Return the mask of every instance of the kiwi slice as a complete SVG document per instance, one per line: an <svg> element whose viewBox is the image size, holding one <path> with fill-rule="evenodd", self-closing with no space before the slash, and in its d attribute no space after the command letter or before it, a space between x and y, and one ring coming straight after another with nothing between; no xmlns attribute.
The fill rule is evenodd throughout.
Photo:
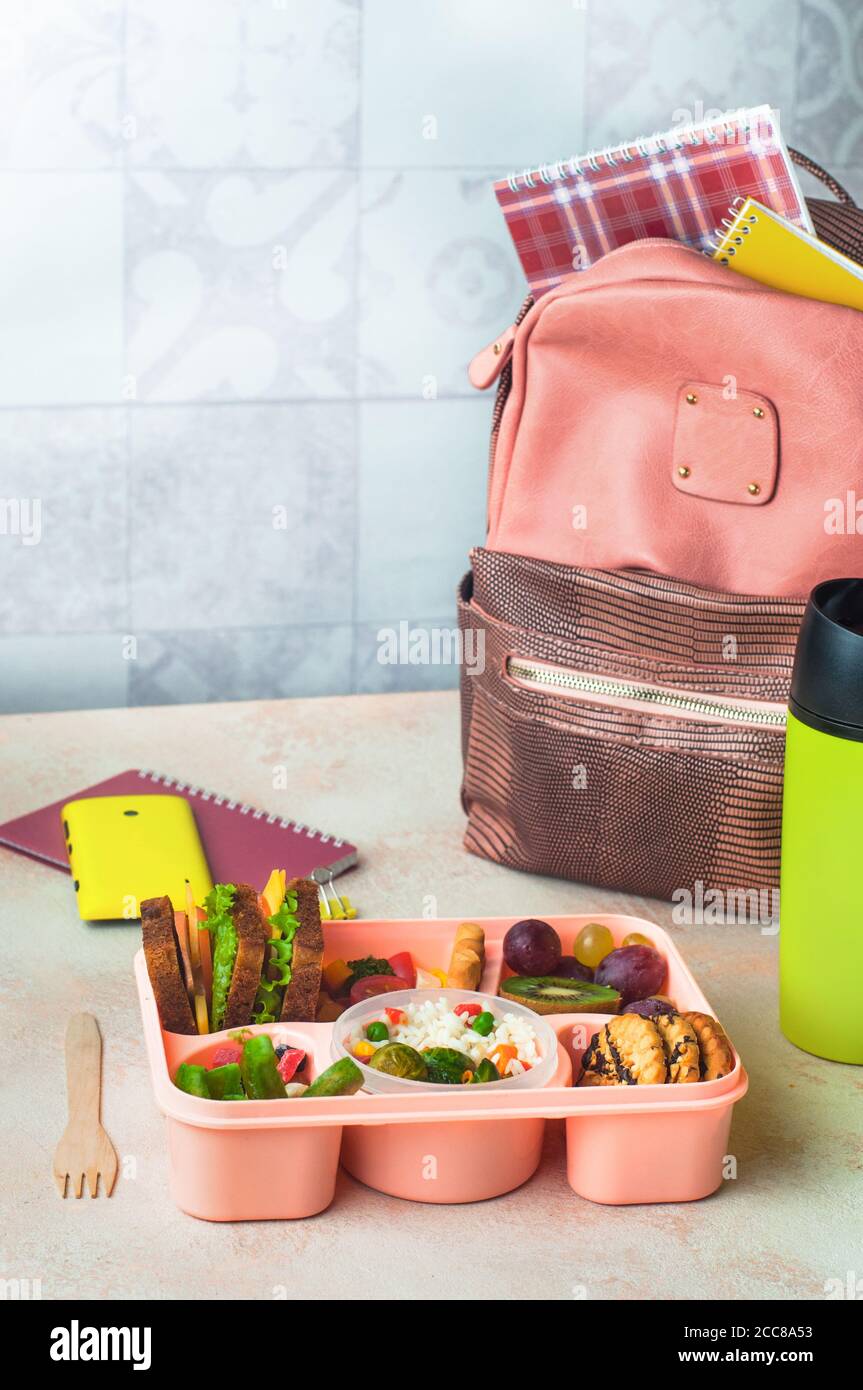
<svg viewBox="0 0 863 1390"><path fill-rule="evenodd" d="M611 987L564 977L527 977L513 976L502 982L499 991L500 996L521 1004L541 1014L551 1014L575 1012L614 1014L618 1012L621 1001L621 995Z"/></svg>

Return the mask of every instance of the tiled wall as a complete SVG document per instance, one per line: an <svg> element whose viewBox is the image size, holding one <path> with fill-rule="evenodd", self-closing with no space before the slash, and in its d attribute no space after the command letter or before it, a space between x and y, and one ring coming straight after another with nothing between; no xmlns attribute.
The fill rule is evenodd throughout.
<svg viewBox="0 0 863 1390"><path fill-rule="evenodd" d="M32 545L6 506L0 539L0 710L27 710L452 685L452 667L380 665L377 638L381 627L452 625L454 588L470 545L482 539L489 398L472 395L464 377L467 358L510 320L524 286L488 184L497 173L671 124L685 112L770 100L781 109L786 135L863 193L863 57L854 0L438 0L31 0L4 8L0 32L0 501L39 499L42 532Z"/></svg>

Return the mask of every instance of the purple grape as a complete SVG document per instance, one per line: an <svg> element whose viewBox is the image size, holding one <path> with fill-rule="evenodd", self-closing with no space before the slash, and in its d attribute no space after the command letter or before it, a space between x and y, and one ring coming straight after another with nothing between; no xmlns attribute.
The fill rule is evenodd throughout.
<svg viewBox="0 0 863 1390"><path fill-rule="evenodd" d="M557 978L566 978L575 979L587 982L594 982L594 970L578 961L574 956L562 956L556 968L554 973Z"/></svg>
<svg viewBox="0 0 863 1390"><path fill-rule="evenodd" d="M595 970L595 982L615 988L621 994L621 1007L628 1005L628 1001L646 999L661 989L666 975L666 963L663 957L650 946L633 945L616 949L605 956Z"/></svg>
<svg viewBox="0 0 863 1390"><path fill-rule="evenodd" d="M562 947L557 932L547 923L537 919L525 919L513 925L507 932L503 941L503 956L507 965L514 973L525 976L555 976L561 957Z"/></svg>
<svg viewBox="0 0 863 1390"><path fill-rule="evenodd" d="M625 1012L634 1013L647 1018L652 1018L662 1013L674 1012L673 1007L668 1001L656 998L646 998L632 1002L628 1002L625 1007Z"/></svg>

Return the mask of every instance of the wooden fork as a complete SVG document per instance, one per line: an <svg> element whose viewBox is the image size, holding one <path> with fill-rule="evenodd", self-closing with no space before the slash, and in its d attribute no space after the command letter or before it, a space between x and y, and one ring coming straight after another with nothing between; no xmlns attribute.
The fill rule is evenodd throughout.
<svg viewBox="0 0 863 1390"><path fill-rule="evenodd" d="M60 1194L65 1199L68 1181L75 1196L81 1198L85 1174L91 1198L97 1197L98 1181L101 1176L103 1195L110 1196L117 1176L118 1164L116 1152L100 1121L101 1067L101 1039L95 1017L85 1012L71 1016L67 1030L65 1046L69 1121L54 1154L53 1175Z"/></svg>

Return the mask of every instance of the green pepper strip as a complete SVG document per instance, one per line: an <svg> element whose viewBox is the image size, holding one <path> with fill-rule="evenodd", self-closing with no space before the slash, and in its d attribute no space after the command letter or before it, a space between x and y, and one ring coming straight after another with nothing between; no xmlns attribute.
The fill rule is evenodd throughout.
<svg viewBox="0 0 863 1390"><path fill-rule="evenodd" d="M285 1098L286 1093L284 1082L278 1072L276 1056L271 1039L265 1034L258 1034L245 1044L241 1058L240 1066L245 1093L249 1099Z"/></svg>
<svg viewBox="0 0 863 1390"><path fill-rule="evenodd" d="M210 1093L206 1081L206 1069L202 1066L186 1063L182 1063L178 1068L174 1077L174 1085L186 1093L204 1098L210 1098Z"/></svg>
<svg viewBox="0 0 863 1390"><path fill-rule="evenodd" d="M211 1098L219 1100L225 1099L228 1095L239 1093L242 1088L240 1068L237 1063L229 1063L219 1067L210 1069L205 1072L205 1081L208 1092Z"/></svg>

